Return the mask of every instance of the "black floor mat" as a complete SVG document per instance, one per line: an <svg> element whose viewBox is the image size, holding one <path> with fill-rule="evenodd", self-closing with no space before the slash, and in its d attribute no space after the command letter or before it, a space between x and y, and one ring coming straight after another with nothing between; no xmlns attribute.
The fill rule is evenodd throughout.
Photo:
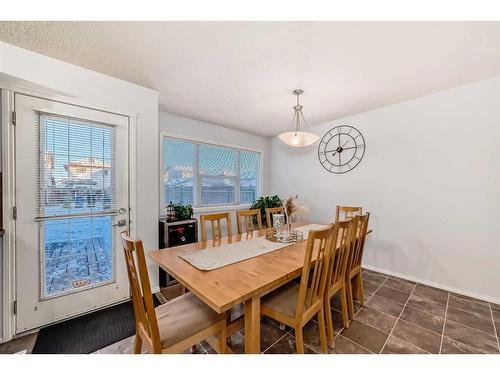
<svg viewBox="0 0 500 375"><path fill-rule="evenodd" d="M43 328L39 331L32 353L35 354L82 354L91 353L135 334L135 327L133 307L132 302L130 301L101 310L97 311L66 321ZM155 305L159 304L158 299L154 298Z"/></svg>

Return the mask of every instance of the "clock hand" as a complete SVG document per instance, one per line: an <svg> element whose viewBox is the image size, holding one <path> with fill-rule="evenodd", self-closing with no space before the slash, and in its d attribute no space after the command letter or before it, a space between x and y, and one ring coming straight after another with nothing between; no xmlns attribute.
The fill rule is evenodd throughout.
<svg viewBox="0 0 500 375"><path fill-rule="evenodd" d="M339 151L335 150L325 150L327 151L322 152L326 154L327 153L333 152L332 156L333 156ZM358 148L355 146L353 147L348 147L342 148L342 150L353 149Z"/></svg>
<svg viewBox="0 0 500 375"><path fill-rule="evenodd" d="M344 148L344 147L351 139L350 138L340 147L343 148Z"/></svg>

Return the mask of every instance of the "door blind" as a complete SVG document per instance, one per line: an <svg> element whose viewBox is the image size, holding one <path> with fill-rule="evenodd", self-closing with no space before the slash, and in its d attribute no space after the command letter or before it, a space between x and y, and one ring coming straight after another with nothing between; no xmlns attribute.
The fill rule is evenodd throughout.
<svg viewBox="0 0 500 375"><path fill-rule="evenodd" d="M41 112L36 112L36 135L39 147L39 156L37 168L38 174L38 183L35 220L61 219L74 217L112 215L117 213L116 190L117 172L115 165L116 126L112 125Z"/></svg>

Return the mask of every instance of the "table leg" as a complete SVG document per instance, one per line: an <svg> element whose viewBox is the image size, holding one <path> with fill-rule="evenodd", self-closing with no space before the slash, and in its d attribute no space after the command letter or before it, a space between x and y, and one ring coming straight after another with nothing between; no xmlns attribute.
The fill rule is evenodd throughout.
<svg viewBox="0 0 500 375"><path fill-rule="evenodd" d="M260 297L254 297L251 299L245 301L245 316L244 320L245 324L245 331L244 335L245 339L245 354L260 354Z"/></svg>

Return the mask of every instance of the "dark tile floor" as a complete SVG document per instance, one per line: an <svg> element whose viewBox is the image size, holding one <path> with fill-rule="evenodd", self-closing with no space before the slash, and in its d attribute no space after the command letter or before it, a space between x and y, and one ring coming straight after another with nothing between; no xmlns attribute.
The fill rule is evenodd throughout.
<svg viewBox="0 0 500 375"><path fill-rule="evenodd" d="M437 354L474 353L499 353L500 313L500 306L483 301L367 270L363 270L366 299L365 305L355 304L356 314L348 329L342 329L339 299L335 298L332 304L332 312L335 334L335 348L329 353L348 354L368 354L372 353L395 354L399 353L416 354L433 353ZM282 331L277 323L265 317L261 324L261 351L265 354L286 354L295 352L295 341L294 332L288 327ZM304 327L305 353L319 353L319 337L317 320L313 320ZM25 351L30 352L36 338L35 334L0 345L0 353ZM133 346L133 336L98 351L103 354L118 353L131 353ZM229 345L235 353L244 353L244 333L242 329L230 338ZM196 353L205 354L216 353L205 341L197 346Z"/></svg>

